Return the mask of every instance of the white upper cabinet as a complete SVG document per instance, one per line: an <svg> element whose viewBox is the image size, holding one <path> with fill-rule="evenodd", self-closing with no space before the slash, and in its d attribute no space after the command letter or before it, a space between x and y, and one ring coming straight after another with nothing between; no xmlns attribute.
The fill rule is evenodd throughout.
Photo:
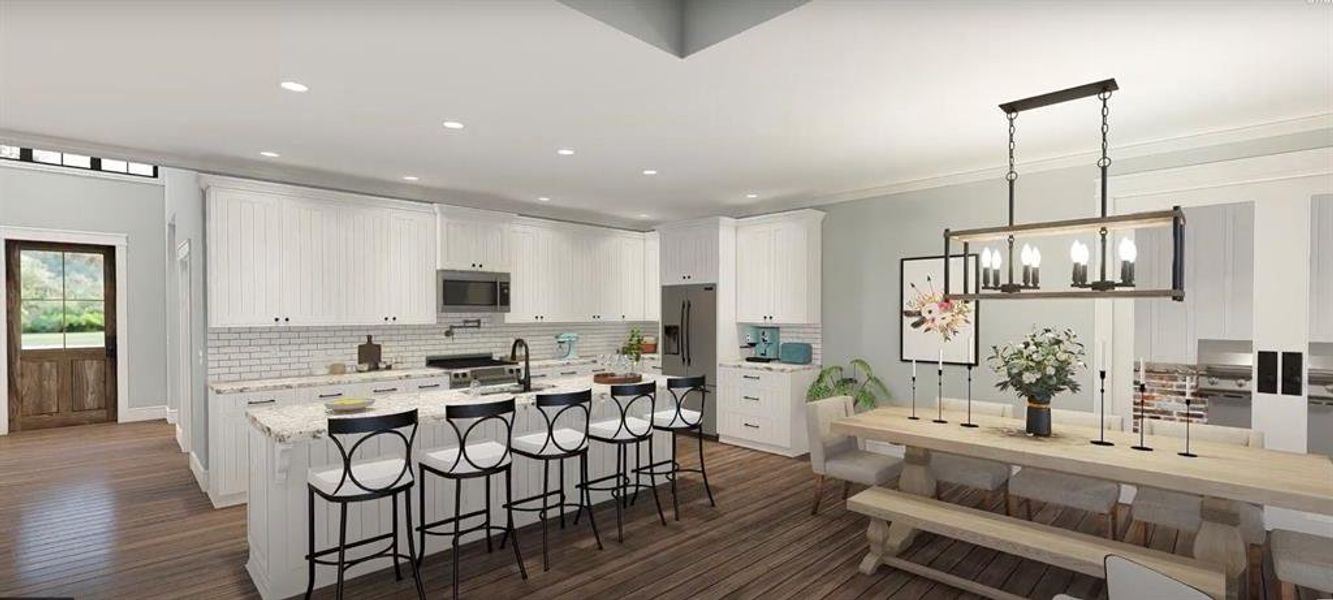
<svg viewBox="0 0 1333 600"><path fill-rule="evenodd" d="M517 217L511 229L510 242L513 250L512 303L505 322L580 322L635 321L644 319L644 234Z"/></svg>
<svg viewBox="0 0 1333 600"><path fill-rule="evenodd" d="M1321 196L1313 199L1311 205L1312 209L1310 301L1310 339L1314 342L1333 343L1333 197Z"/></svg>
<svg viewBox="0 0 1333 600"><path fill-rule="evenodd" d="M659 250L661 258L660 281L662 286L713 283L718 283L719 227L716 219L701 220L663 226L659 228Z"/></svg>
<svg viewBox="0 0 1333 600"><path fill-rule="evenodd" d="M650 321L660 321L661 294L659 238L659 234L655 231L644 235L643 272L643 300L644 310L643 319Z"/></svg>
<svg viewBox="0 0 1333 600"><path fill-rule="evenodd" d="M435 214L428 206L225 178L208 178L207 204L209 327L301 326L434 323Z"/></svg>
<svg viewBox="0 0 1333 600"><path fill-rule="evenodd" d="M437 264L439 269L506 272L511 270L510 241L510 225L514 219L513 215L476 209L439 205L437 211L440 256Z"/></svg>
<svg viewBox="0 0 1333 600"><path fill-rule="evenodd" d="M737 224L736 243L737 318L738 322L799 324L820 322L821 264L821 225L824 214L812 209L739 220Z"/></svg>

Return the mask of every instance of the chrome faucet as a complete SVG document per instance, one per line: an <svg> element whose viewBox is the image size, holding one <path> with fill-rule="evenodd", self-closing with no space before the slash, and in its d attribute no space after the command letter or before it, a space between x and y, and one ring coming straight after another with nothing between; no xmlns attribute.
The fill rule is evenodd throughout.
<svg viewBox="0 0 1333 600"><path fill-rule="evenodd" d="M521 344L524 353L523 360L523 370L518 382L521 387L523 392L531 392L530 351L527 342L521 338L517 338L512 344L509 360L517 362L517 350Z"/></svg>

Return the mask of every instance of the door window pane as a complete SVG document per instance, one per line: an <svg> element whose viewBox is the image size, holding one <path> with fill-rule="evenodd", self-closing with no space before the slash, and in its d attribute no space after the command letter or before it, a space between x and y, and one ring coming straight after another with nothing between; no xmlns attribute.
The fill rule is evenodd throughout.
<svg viewBox="0 0 1333 600"><path fill-rule="evenodd" d="M58 349L64 347L64 321L63 300L23 300L21 308L21 348L26 350L43 349Z"/></svg>
<svg viewBox="0 0 1333 600"><path fill-rule="evenodd" d="M102 254L65 253L65 259L64 272L65 276L64 283L65 288L64 297L68 300L102 300L104 293L104 271L103 262L104 258Z"/></svg>
<svg viewBox="0 0 1333 600"><path fill-rule="evenodd" d="M63 288L64 270L62 253L58 252L23 250L20 255L21 291L21 300L59 300L63 298Z"/></svg>
<svg viewBox="0 0 1333 600"><path fill-rule="evenodd" d="M85 301L65 300L65 347L72 348L101 347L105 346L105 310L103 301Z"/></svg>

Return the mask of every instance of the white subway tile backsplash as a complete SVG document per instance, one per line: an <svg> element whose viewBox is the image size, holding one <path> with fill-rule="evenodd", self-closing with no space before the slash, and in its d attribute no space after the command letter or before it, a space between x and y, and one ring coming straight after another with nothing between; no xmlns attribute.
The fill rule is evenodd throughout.
<svg viewBox="0 0 1333 600"><path fill-rule="evenodd" d="M208 333L209 379L219 381L244 380L301 375L326 371L329 363L340 362L351 366L356 360L356 348L369 334L382 346L383 360L410 367L422 366L427 355L478 353L506 354L515 338L527 339L534 358L553 358L556 354L555 334L574 331L580 335L579 354L587 356L612 352L620 346L634 327L650 335L657 332L658 324L653 322L539 324L505 324L499 316L488 314L453 315L441 316L437 324L413 326L245 328L210 329ZM460 324L464 318L482 320L481 329L456 329L453 338L443 335L450 324Z"/></svg>

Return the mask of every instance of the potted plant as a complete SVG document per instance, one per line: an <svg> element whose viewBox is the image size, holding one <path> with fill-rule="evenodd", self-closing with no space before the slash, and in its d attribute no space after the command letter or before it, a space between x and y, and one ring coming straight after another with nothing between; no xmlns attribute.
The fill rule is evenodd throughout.
<svg viewBox="0 0 1333 600"><path fill-rule="evenodd" d="M869 409L876 407L880 399L887 399L891 396L884 383L876 376L868 363L862 359L855 359L849 362L848 369L838 365L829 366L822 369L817 378L807 390L807 401L815 401L836 396L851 396L858 408ZM863 375L865 379L858 379L858 371Z"/></svg>
<svg viewBox="0 0 1333 600"><path fill-rule="evenodd" d="M1071 329L1057 331L1051 328L1041 328L1029 333L1022 341L992 348L993 354L988 360L992 369L1002 377L995 388L1005 391L1012 390L1027 401L1026 418L1026 432L1032 435L1043 437L1051 435L1050 401L1057 394L1065 391L1078 392L1081 386L1074 376L1078 369L1084 367L1085 350Z"/></svg>
<svg viewBox="0 0 1333 600"><path fill-rule="evenodd" d="M634 365L636 370L638 365L642 358L643 352L643 336L641 330L637 328L632 328L629 333L625 342L619 350L619 353L625 356Z"/></svg>

